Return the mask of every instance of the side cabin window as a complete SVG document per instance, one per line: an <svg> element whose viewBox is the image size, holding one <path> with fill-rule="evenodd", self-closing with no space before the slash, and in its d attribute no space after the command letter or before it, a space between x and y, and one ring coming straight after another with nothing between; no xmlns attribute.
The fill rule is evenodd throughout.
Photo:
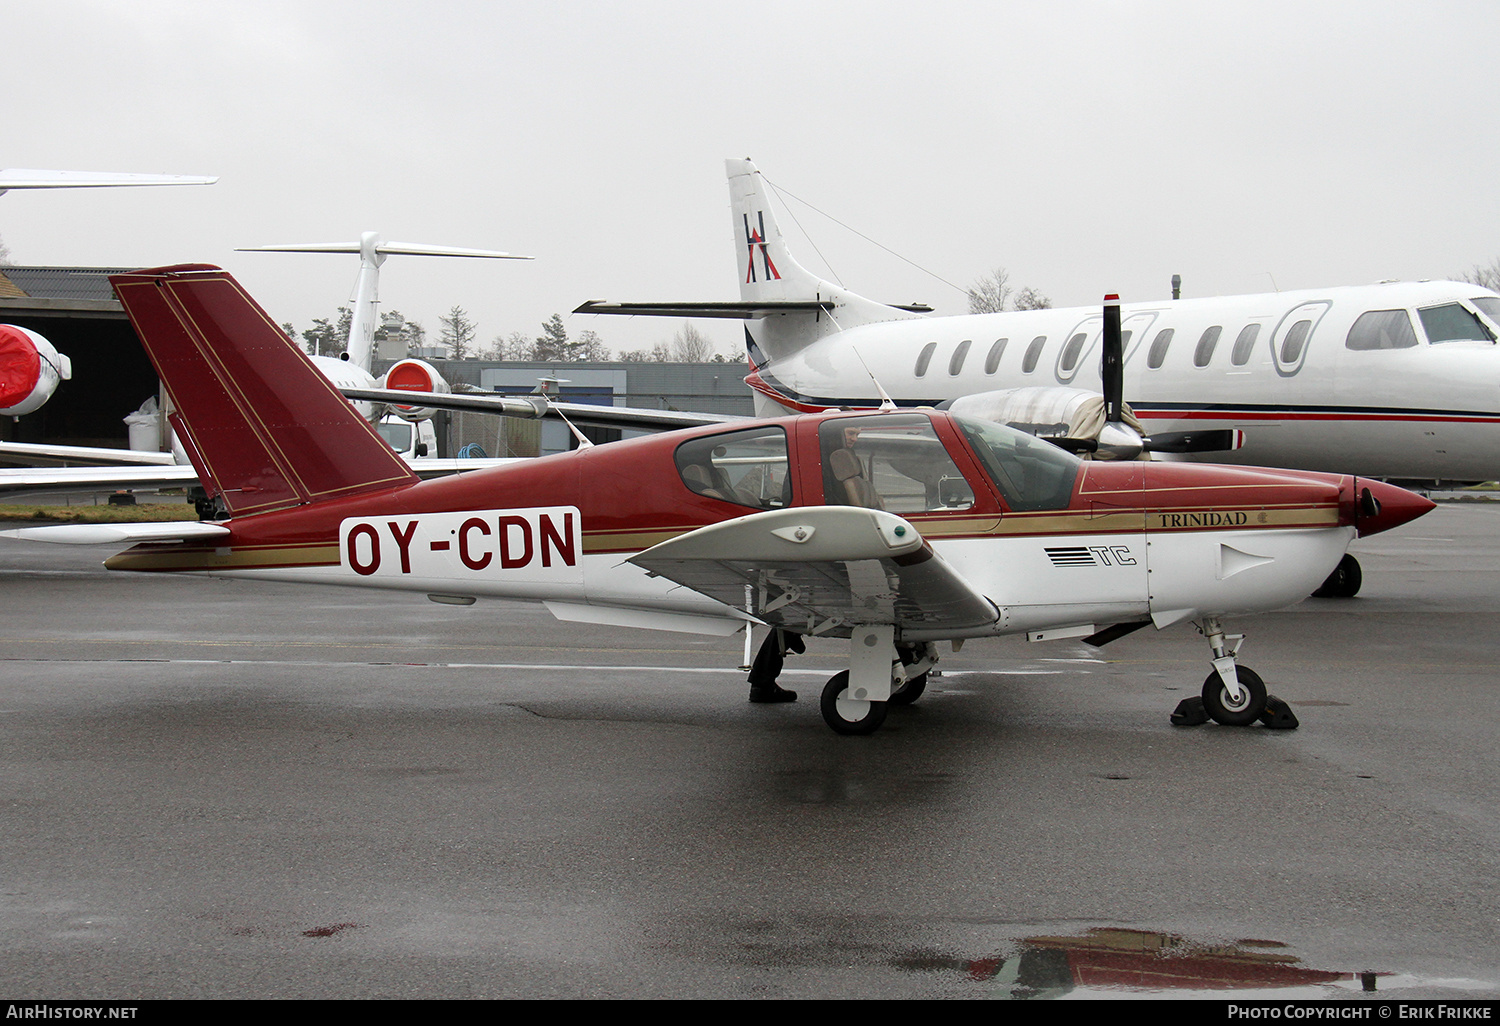
<svg viewBox="0 0 1500 1026"><path fill-rule="evenodd" d="M780 427L761 427L696 438L683 443L675 450L675 462L683 483L693 493L763 510L790 506L793 500L791 480L788 470L787 433Z"/></svg>
<svg viewBox="0 0 1500 1026"><path fill-rule="evenodd" d="M1493 342L1494 338L1477 317L1457 302L1417 310L1429 343L1436 344L1454 341L1474 341Z"/></svg>
<svg viewBox="0 0 1500 1026"><path fill-rule="evenodd" d="M972 340L965 339L959 343L950 359L948 370L950 376L957 376L961 371L967 355L972 344Z"/></svg>
<svg viewBox="0 0 1500 1026"><path fill-rule="evenodd" d="M915 376L919 378L924 376L927 371L934 353L937 347L937 341L927 342L919 354L914 369Z"/></svg>
<svg viewBox="0 0 1500 1026"><path fill-rule="evenodd" d="M1261 327L1260 323L1252 323L1243 328L1237 337L1231 351L1231 365L1236 366L1244 366L1250 359Z"/></svg>
<svg viewBox="0 0 1500 1026"><path fill-rule="evenodd" d="M1407 311L1403 309L1367 311L1358 318L1350 330L1346 340L1346 349L1360 351L1383 350L1416 347L1418 342Z"/></svg>
<svg viewBox="0 0 1500 1026"><path fill-rule="evenodd" d="M1034 372L1047 339L1045 335L1034 338L1029 345L1023 357L1021 372L1028 374Z"/></svg>
<svg viewBox="0 0 1500 1026"><path fill-rule="evenodd" d="M820 425L819 435L822 458L825 502L831 505L851 505L884 510L899 514L970 509L975 503L974 493L935 432L929 417L921 414L893 414L881 416L831 419Z"/></svg>
<svg viewBox="0 0 1500 1026"><path fill-rule="evenodd" d="M1010 427L972 418L957 416L953 417L978 457L980 463L1012 512L1063 509L1069 504L1082 462L1077 457L1045 441Z"/></svg>
<svg viewBox="0 0 1500 1026"><path fill-rule="evenodd" d="M1222 332L1222 326L1215 325L1206 329L1200 337L1194 352L1194 365L1199 368L1208 367Z"/></svg>
<svg viewBox="0 0 1500 1026"><path fill-rule="evenodd" d="M1283 340L1280 354L1280 363L1284 365L1296 365L1301 358L1303 349L1312 328L1312 320L1304 319L1296 322L1288 331Z"/></svg>
<svg viewBox="0 0 1500 1026"><path fill-rule="evenodd" d="M994 342L987 355L984 367L984 373L989 376L996 373L1008 341L1008 338L1000 338Z"/></svg>
<svg viewBox="0 0 1500 1026"><path fill-rule="evenodd" d="M1077 363L1084 344L1089 336L1086 332L1079 332L1072 336L1065 345L1060 358L1060 367L1062 371L1069 372L1073 370Z"/></svg>
<svg viewBox="0 0 1500 1026"><path fill-rule="evenodd" d="M1148 351L1147 366L1151 369L1159 369L1162 365L1175 332L1173 328L1166 328L1159 332L1155 337Z"/></svg>

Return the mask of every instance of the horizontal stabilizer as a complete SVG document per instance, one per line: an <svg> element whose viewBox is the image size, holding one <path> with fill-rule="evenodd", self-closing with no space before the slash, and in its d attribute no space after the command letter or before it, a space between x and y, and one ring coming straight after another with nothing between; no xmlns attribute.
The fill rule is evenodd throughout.
<svg viewBox="0 0 1500 1026"><path fill-rule="evenodd" d="M122 524L74 524L36 527L0 532L0 536L21 540L80 545L200 541L207 541L229 537L230 529L219 525L188 521L179 522Z"/></svg>
<svg viewBox="0 0 1500 1026"><path fill-rule="evenodd" d="M211 185L218 181L217 176L197 176L65 171L21 169L0 170L0 193L12 189L86 188L188 185Z"/></svg>
<svg viewBox="0 0 1500 1026"><path fill-rule="evenodd" d="M385 389L342 388L341 393L351 400L409 406L419 396L421 407L454 411L486 413L523 419L535 419L558 415L580 426L656 430L669 430L730 422L747 418L733 416L586 404L554 402L541 395L504 396L493 394L459 393L415 393L410 391Z"/></svg>
<svg viewBox="0 0 1500 1026"><path fill-rule="evenodd" d="M531 260L535 257L498 251L381 241L373 248L373 252L382 255L415 255L478 258ZM282 244L252 247L236 247L237 252L278 252L362 254L361 242L339 243Z"/></svg>
<svg viewBox="0 0 1500 1026"><path fill-rule="evenodd" d="M744 609L764 622L811 634L847 636L854 625L895 624L907 632L942 634L994 624L1000 613L958 571L934 552L911 523L884 511L849 506L797 507L758 513L701 528L650 548L630 559L631 563L730 606Z"/></svg>
<svg viewBox="0 0 1500 1026"><path fill-rule="evenodd" d="M81 466L94 465L116 466L124 464L141 465L174 465L173 453L142 450L10 442L0 442L0 462L30 466L55 465Z"/></svg>

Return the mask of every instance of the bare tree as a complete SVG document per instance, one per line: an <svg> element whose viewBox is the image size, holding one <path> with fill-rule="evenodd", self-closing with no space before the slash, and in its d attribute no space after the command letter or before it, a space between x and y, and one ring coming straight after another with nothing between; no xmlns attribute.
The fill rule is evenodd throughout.
<svg viewBox="0 0 1500 1026"><path fill-rule="evenodd" d="M1475 265L1472 270L1459 276L1459 280L1494 291L1500 291L1500 257L1496 257L1486 266Z"/></svg>
<svg viewBox="0 0 1500 1026"><path fill-rule="evenodd" d="M609 361L611 354L600 336L592 330L584 329L573 343L575 348L574 358L580 361L597 362Z"/></svg>
<svg viewBox="0 0 1500 1026"><path fill-rule="evenodd" d="M1005 311L1007 302L1013 291L1008 281L1010 273L1004 268L997 268L989 274L982 276L974 282L968 290L969 314L995 313Z"/></svg>
<svg viewBox="0 0 1500 1026"><path fill-rule="evenodd" d="M477 336L477 325L469 319L466 311L460 306L454 306L448 316L440 318L443 328L438 341L447 348L451 359L460 360L467 358Z"/></svg>
<svg viewBox="0 0 1500 1026"><path fill-rule="evenodd" d="M1028 286L1023 288L1016 294L1012 304L1012 310L1031 310L1052 309L1051 300L1034 288Z"/></svg>
<svg viewBox="0 0 1500 1026"><path fill-rule="evenodd" d="M684 321L682 328L674 336L671 344L672 358L679 362L707 362L715 350L710 339L689 321Z"/></svg>
<svg viewBox="0 0 1500 1026"><path fill-rule="evenodd" d="M10 251L3 241L3 239L0 239L0 266L11 266Z"/></svg>

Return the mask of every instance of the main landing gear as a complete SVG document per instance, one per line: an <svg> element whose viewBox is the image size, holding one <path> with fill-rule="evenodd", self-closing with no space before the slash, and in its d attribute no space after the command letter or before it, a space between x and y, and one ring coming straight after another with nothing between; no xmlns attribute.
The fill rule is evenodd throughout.
<svg viewBox="0 0 1500 1026"><path fill-rule="evenodd" d="M824 687L820 700L820 709L828 727L843 735L861 735L873 733L884 723L890 705L910 705L923 695L929 673L937 661L936 645L930 644L894 646L894 628L888 624L854 628L851 639L851 669L834 675Z"/></svg>
<svg viewBox="0 0 1500 1026"><path fill-rule="evenodd" d="M1345 554L1333 572L1328 576L1320 587L1312 593L1312 597L1333 598L1352 598L1359 592L1362 582L1362 572L1359 562L1353 555Z"/></svg>

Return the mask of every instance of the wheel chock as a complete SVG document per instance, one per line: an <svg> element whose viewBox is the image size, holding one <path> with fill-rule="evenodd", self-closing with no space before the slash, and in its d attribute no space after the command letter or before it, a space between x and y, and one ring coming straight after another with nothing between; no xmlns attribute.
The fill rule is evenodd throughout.
<svg viewBox="0 0 1500 1026"><path fill-rule="evenodd" d="M1201 696L1195 696L1182 700L1170 716L1170 723L1175 726L1196 726L1208 722L1209 718Z"/></svg>
<svg viewBox="0 0 1500 1026"><path fill-rule="evenodd" d="M1265 709L1259 717L1260 722L1268 729L1283 730L1296 729L1301 723L1286 703L1273 695L1268 695Z"/></svg>

